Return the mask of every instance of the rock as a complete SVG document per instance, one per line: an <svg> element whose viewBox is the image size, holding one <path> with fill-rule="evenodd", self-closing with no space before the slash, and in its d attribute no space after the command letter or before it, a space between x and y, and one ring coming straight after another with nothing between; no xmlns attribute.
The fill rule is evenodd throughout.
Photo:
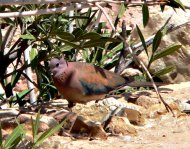
<svg viewBox="0 0 190 149"><path fill-rule="evenodd" d="M168 112L163 104L156 104L154 105L153 105L149 108L147 109L146 114L148 118L158 118L162 115L166 114ZM175 115L175 116L179 117L177 116L181 115L181 111L179 105L177 103L173 102L172 102L170 103L169 104L169 105L173 111Z"/></svg>
<svg viewBox="0 0 190 149"><path fill-rule="evenodd" d="M85 134L87 137L94 138L92 139L96 138L107 139L107 137L106 133L103 129L101 125L91 121L87 120L84 118L80 116L78 116L75 121L72 127L71 128L70 132L79 135L79 134L84 136ZM77 137L79 137L78 135Z"/></svg>
<svg viewBox="0 0 190 149"><path fill-rule="evenodd" d="M120 75L124 76L125 77L132 77L142 75L142 71L141 73L138 69L130 68L126 68Z"/></svg>
<svg viewBox="0 0 190 149"><path fill-rule="evenodd" d="M8 117L16 117L19 113L19 111L15 109L3 109L5 110L0 109L0 118L4 118L5 116Z"/></svg>
<svg viewBox="0 0 190 149"><path fill-rule="evenodd" d="M112 98L107 98L103 100L98 102L97 104L93 103L90 103L85 105L77 104L72 110L79 115L89 120L99 122L104 122L110 115L110 113L118 108L119 108L119 110L116 114L121 116L128 117L129 119L132 123L136 123L138 125L143 125L144 122L143 113L146 110L142 107L131 103L126 102L122 102L119 100L114 99L116 98L110 97Z"/></svg>
<svg viewBox="0 0 190 149"><path fill-rule="evenodd" d="M65 118L69 113L70 115L69 111L65 110L59 110L61 111L57 111L54 113L50 114L50 116L51 116L56 120L59 122L60 122L65 119Z"/></svg>
<svg viewBox="0 0 190 149"><path fill-rule="evenodd" d="M56 121L53 117L42 115L40 118L40 122L44 122L45 123L51 128L57 126L59 124L58 121Z"/></svg>
<svg viewBox="0 0 190 149"><path fill-rule="evenodd" d="M36 120L36 116L28 114L20 114L17 118L18 122L21 124L25 124L25 130L26 128L28 135L29 133L31 137L32 133L32 119L35 120ZM50 125L49 127L48 123L41 121L41 117L40 119L40 122L38 132L43 132L50 128Z"/></svg>
<svg viewBox="0 0 190 149"><path fill-rule="evenodd" d="M134 126L130 124L129 120L127 118L123 117L114 116L111 120L111 121L107 128L109 131L110 132L114 134L130 135L134 136L135 134L136 136L137 132Z"/></svg>
<svg viewBox="0 0 190 149"><path fill-rule="evenodd" d="M100 100L96 105L94 102L90 102L85 105L83 104L78 104L74 107L72 109L73 112L76 113L77 113L77 115L81 116L88 120L100 122L109 112L109 107L105 106Z"/></svg>
<svg viewBox="0 0 190 149"><path fill-rule="evenodd" d="M15 117L5 117L0 119L1 125L2 128L5 129L12 129L16 127L17 126L17 122L15 121Z"/></svg>
<svg viewBox="0 0 190 149"><path fill-rule="evenodd" d="M156 104L160 103L159 99L157 98L152 98L148 96L142 95L141 96L140 95L138 99L137 97L135 104L136 104L143 107L147 109L148 108L153 105Z"/></svg>
<svg viewBox="0 0 190 149"><path fill-rule="evenodd" d="M123 108L119 113L120 113L119 116L126 117L127 117L131 124L137 125L141 126L145 124L145 114L142 113L136 110L127 108Z"/></svg>
<svg viewBox="0 0 190 149"><path fill-rule="evenodd" d="M170 65L174 65L177 69L170 73L163 76L161 78L164 82L168 82L173 83L182 82L190 80L190 63L189 65L190 54L189 49L190 51L189 45L190 35L189 37L190 28L188 24L183 27L172 32L164 36L160 45L158 51L173 44L179 44L183 46L176 52L172 54L161 59L157 60L152 63L150 68L152 73L156 72ZM173 14L169 24L173 24L176 26L184 23L189 21L190 14L190 10L186 9L186 11L180 10L182 9L178 9L174 10L177 12L174 12L172 8L166 7L166 8L163 13L162 11L161 13L159 6L155 7L151 8L153 9L149 9L150 19L145 29L143 25L139 26L145 38L146 39L159 30L165 23L171 14ZM148 59L145 52L144 52L139 55L140 60L141 59L147 66L148 62ZM135 41L139 40L139 38L138 34L135 30L132 34L132 39ZM187 4L187 6L190 6L190 1L188 0L182 0L182 4L183 2ZM133 20L134 25L135 24L139 24L139 20L141 20L142 19ZM147 49L151 52L151 47ZM139 15L139 19L143 16Z"/></svg>

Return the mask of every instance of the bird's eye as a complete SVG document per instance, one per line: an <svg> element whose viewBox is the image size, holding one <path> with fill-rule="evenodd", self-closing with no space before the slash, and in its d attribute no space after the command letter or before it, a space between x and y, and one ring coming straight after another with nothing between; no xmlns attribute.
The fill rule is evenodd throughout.
<svg viewBox="0 0 190 149"><path fill-rule="evenodd" d="M59 65L59 63L57 63L56 66L57 68Z"/></svg>

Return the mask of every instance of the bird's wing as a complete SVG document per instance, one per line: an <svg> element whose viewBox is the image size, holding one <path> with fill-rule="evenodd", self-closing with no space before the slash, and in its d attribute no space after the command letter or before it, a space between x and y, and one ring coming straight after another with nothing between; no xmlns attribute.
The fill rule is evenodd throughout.
<svg viewBox="0 0 190 149"><path fill-rule="evenodd" d="M120 76L116 74L106 70L90 64L78 63L79 66L77 66L76 77L77 77L81 87L82 87L82 92L86 95L101 94L105 94L115 89L119 86L123 85L125 83L125 79Z"/></svg>

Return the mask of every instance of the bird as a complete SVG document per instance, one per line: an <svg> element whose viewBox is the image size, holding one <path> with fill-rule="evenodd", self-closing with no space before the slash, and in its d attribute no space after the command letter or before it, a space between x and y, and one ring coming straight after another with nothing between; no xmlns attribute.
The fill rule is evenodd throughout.
<svg viewBox="0 0 190 149"><path fill-rule="evenodd" d="M63 57L61 58L52 58L49 64L52 77L55 86L58 90L68 102L68 107L71 108L77 103L79 103L86 104L87 102L94 101L92 100L97 101L101 100L110 92L127 83L127 80L123 77L115 73L108 70L102 68L90 63L80 62L70 62L66 61Z"/></svg>

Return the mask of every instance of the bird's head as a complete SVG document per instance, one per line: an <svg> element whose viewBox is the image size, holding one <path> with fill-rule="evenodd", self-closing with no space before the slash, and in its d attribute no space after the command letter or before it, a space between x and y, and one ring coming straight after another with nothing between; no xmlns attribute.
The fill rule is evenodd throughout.
<svg viewBox="0 0 190 149"><path fill-rule="evenodd" d="M64 60L64 58L59 59L57 58L53 58L50 62L49 66L50 64L50 71L53 76L59 76L61 74L67 69L68 65L66 60Z"/></svg>

